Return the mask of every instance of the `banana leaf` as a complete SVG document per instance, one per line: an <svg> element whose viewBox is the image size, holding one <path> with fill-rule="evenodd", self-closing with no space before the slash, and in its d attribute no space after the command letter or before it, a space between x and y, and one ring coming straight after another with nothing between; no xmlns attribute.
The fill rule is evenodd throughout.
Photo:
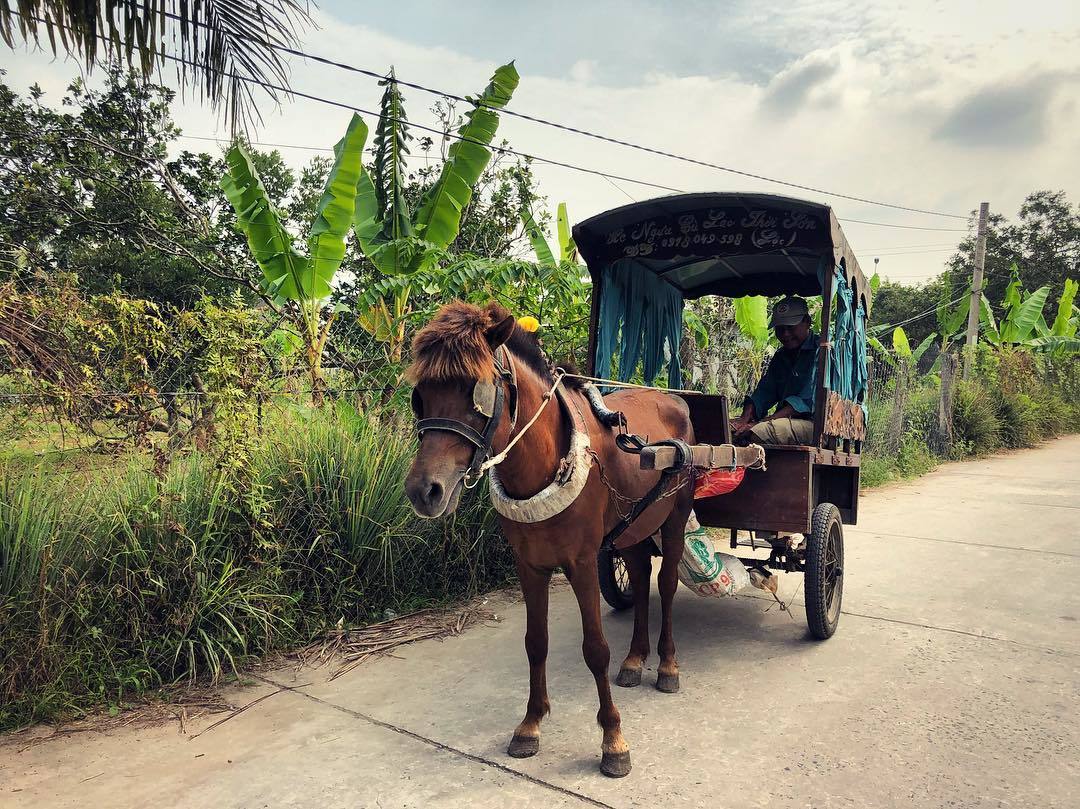
<svg viewBox="0 0 1080 809"><path fill-rule="evenodd" d="M447 248L457 236L463 212L471 200L474 186L481 176L491 157L491 151L488 147L494 138L499 122L497 111L508 103L519 82L519 74L511 62L497 69L490 82L477 101L477 106L466 115L466 123L457 131L461 139L451 146L440 177L424 196L415 219L416 229L423 238L441 248Z"/></svg>
<svg viewBox="0 0 1080 809"><path fill-rule="evenodd" d="M993 345L1000 345L1002 341L998 326L996 322L989 302L984 295L980 297L980 323L983 329L985 338Z"/></svg>
<svg viewBox="0 0 1080 809"><path fill-rule="evenodd" d="M1002 303L1003 308L1007 310L1012 306L1020 302L1020 298L1021 282L1019 276L1019 269L1015 261L1010 268L1011 279L1009 284L1006 288L1005 294Z"/></svg>
<svg viewBox="0 0 1080 809"><path fill-rule="evenodd" d="M897 364L895 359L892 354L878 338L872 336L868 336L867 341L870 346L877 351L890 367L895 368Z"/></svg>
<svg viewBox="0 0 1080 809"><path fill-rule="evenodd" d="M559 204L557 211L557 230L560 249L560 260L563 262L576 262L577 248L572 236L572 231L569 224L567 211L565 201Z"/></svg>
<svg viewBox="0 0 1080 809"><path fill-rule="evenodd" d="M893 348L897 355L905 359L912 359L912 352L908 338L903 328L898 326L894 329L892 337Z"/></svg>
<svg viewBox="0 0 1080 809"><path fill-rule="evenodd" d="M943 335L948 338L957 333L966 323L970 307L970 295L967 295L958 303L956 308L951 313L946 312L941 324L943 331Z"/></svg>
<svg viewBox="0 0 1080 809"><path fill-rule="evenodd" d="M1028 339L1035 328L1036 323L1041 314L1049 293L1049 286L1043 286L1023 299L1021 303L1012 305L1005 323L1002 324L1001 333L1002 341L1008 343L1021 343Z"/></svg>
<svg viewBox="0 0 1080 809"><path fill-rule="evenodd" d="M937 336L936 334L931 334L927 336L911 354L912 365L917 365L930 346L935 340Z"/></svg>
<svg viewBox="0 0 1080 809"><path fill-rule="evenodd" d="M1080 353L1080 338L1073 336L1061 336L1051 335L1051 336L1035 338L1024 343L1038 353L1050 353L1073 354Z"/></svg>
<svg viewBox="0 0 1080 809"><path fill-rule="evenodd" d="M554 266L556 262L552 251L539 225L531 212L527 207L523 206L520 212L520 216L539 263L546 266Z"/></svg>
<svg viewBox="0 0 1080 809"><path fill-rule="evenodd" d="M273 289L275 294L291 300L300 300L289 293L300 288L300 281L307 273L308 259L296 249L291 235L283 225L279 214L271 202L248 153L237 143L226 153L226 173L219 183L237 216L237 229L245 235L250 249L264 277L267 289Z"/></svg>
<svg viewBox="0 0 1080 809"><path fill-rule="evenodd" d="M332 280L343 260L346 248L345 239L354 217L357 186L362 167L362 156L368 128L359 115L354 114L343 137L334 147L335 159L316 209L316 215L308 239L309 258L307 272L296 290L290 289L287 281L283 289L284 295L301 294L304 299L320 300L330 295Z"/></svg>
<svg viewBox="0 0 1080 809"><path fill-rule="evenodd" d="M1070 337L1074 335L1076 331L1075 321L1071 318L1073 303L1080 288L1080 282L1072 279L1066 279L1063 292L1059 299L1057 313L1050 330L1052 336Z"/></svg>
<svg viewBox="0 0 1080 809"><path fill-rule="evenodd" d="M746 296L733 299L735 319L742 333L753 341L754 345L760 348L765 346L769 340L770 334L768 323L767 300L764 296Z"/></svg>

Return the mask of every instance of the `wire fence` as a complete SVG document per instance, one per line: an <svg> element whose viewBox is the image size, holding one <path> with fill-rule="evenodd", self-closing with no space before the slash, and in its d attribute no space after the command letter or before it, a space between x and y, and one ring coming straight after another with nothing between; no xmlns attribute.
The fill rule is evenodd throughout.
<svg viewBox="0 0 1080 809"><path fill-rule="evenodd" d="M955 353L940 353L929 368L921 371L919 366L899 357L874 357L869 360L868 413L868 434L864 451L873 454L896 456L913 426L917 426L928 448L937 454L946 456L951 454L955 444L954 409L959 360Z"/></svg>

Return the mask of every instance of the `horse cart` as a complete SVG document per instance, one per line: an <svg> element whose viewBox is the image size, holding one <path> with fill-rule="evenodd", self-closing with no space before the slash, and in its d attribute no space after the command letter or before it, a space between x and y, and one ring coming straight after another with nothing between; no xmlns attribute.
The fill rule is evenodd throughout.
<svg viewBox="0 0 1080 809"><path fill-rule="evenodd" d="M866 434L866 324L870 306L870 288L830 207L789 197L736 193L699 193L663 197L616 208L577 224L572 233L593 279L587 368L590 376L628 381L639 377L648 385L666 369L669 388L684 388L680 360L684 301L713 295L728 297L797 295L820 299L820 340L814 379L813 442L807 445L764 446L764 467L746 473L739 487L729 494L696 500L694 508L701 525L725 530L744 564L769 576L771 570L803 573L807 622L814 638L826 639L836 631L841 608L844 573L843 525L857 522L861 448ZM719 457L736 466L726 395L685 394L697 444L686 448L652 447L642 454L642 468L659 469L679 462L714 469ZM617 610L634 604L626 569L616 543L604 542L599 561L600 588L606 601Z"/></svg>

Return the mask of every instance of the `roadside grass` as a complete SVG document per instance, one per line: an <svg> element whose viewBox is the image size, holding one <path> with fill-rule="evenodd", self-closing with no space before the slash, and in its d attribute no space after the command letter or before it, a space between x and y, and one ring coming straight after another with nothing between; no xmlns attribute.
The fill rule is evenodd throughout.
<svg viewBox="0 0 1080 809"><path fill-rule="evenodd" d="M929 377L920 385L909 390L902 420L899 446L891 451L887 433L896 426L891 420L893 403L888 399L872 400L869 406L869 434L862 460L860 479L862 489L874 488L893 481L914 478L933 470L940 462L984 456L1000 450L1032 447L1045 440L1080 429L1080 363L1073 361L1034 372L1030 356L1003 354L994 357L994 369L957 383L952 402L952 436L948 440L939 434L938 415L941 393L935 377Z"/></svg>
<svg viewBox="0 0 1080 809"><path fill-rule="evenodd" d="M355 626L381 619L387 609L398 613L444 604L507 584L513 571L510 549L497 533L487 498L473 494L450 521L423 521L415 517L400 488L414 448L412 435L401 422L362 414L344 405L274 424L251 458L249 479L243 485L217 467L213 458L196 453L176 462L159 478L142 466L119 466L87 475L60 475L50 463L0 467L0 730L47 719L76 717L101 705L119 705L175 683L218 680L235 675L245 663L276 650L294 649L336 626Z"/></svg>

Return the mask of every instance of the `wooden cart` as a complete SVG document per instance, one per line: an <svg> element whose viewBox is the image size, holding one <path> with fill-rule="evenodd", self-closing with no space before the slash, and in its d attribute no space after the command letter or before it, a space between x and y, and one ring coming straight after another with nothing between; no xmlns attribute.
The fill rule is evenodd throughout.
<svg viewBox="0 0 1080 809"><path fill-rule="evenodd" d="M682 301L712 295L736 298L749 295L818 297L822 300L812 445L766 447L766 470L747 472L741 485L731 494L695 501L695 512L702 525L729 530L731 547L768 551L768 557L743 557L748 566L803 573L807 620L814 637L831 637L839 620L844 578L843 525L857 522L861 448L865 437L866 359L865 325L870 306L870 288L830 206L774 195L735 193L699 193L663 197L617 208L579 223L572 233L593 278L588 367L593 375L609 369L599 351L604 317L612 317L614 297L605 301L605 295L627 297L630 280L643 293L676 302L681 313ZM724 396L686 395L698 443L730 444L729 403ZM616 550L601 552L600 577L605 599L617 610L632 604L626 572ZM627 379L636 370L609 371ZM669 364L679 354L668 350Z"/></svg>

